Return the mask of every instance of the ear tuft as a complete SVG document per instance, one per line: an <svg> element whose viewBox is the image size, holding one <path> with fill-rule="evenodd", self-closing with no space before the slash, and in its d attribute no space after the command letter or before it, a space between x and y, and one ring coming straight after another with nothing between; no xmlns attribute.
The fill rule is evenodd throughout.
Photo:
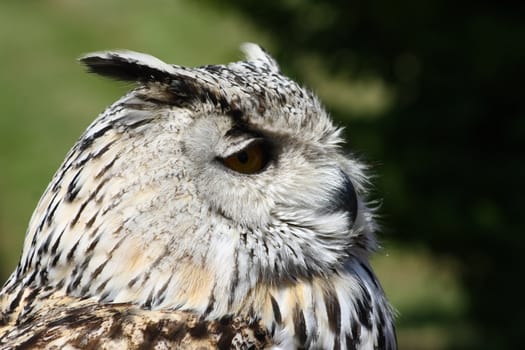
<svg viewBox="0 0 525 350"><path fill-rule="evenodd" d="M130 51L121 51L109 52L96 52L85 55L79 59L83 64L87 66L90 72L120 80L129 81L163 81L170 80L172 76L176 71L174 67L150 55L142 53Z"/></svg>
<svg viewBox="0 0 525 350"><path fill-rule="evenodd" d="M261 63L273 72L276 73L280 73L280 68L276 61L260 46L256 44L252 43L245 43L240 46L242 51L245 55L247 60L253 62Z"/></svg>

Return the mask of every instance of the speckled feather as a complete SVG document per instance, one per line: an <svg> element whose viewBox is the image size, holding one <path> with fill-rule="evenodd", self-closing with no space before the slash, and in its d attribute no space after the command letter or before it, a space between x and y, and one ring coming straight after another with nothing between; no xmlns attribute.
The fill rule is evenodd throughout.
<svg viewBox="0 0 525 350"><path fill-rule="evenodd" d="M255 44L244 45L247 61L193 68L169 65L149 55L126 51L93 53L80 59L94 73L138 83L138 87L113 104L92 123L71 150L42 197L30 221L20 262L0 293L0 349L29 347L40 348L149 348L210 349L396 349L392 311L367 261L375 246L374 212L366 206L366 167L342 151L340 133L313 94L282 75L275 61ZM249 175L234 172L220 161L255 142L263 142L271 158L262 171Z"/></svg>
<svg viewBox="0 0 525 350"><path fill-rule="evenodd" d="M223 349L233 349L238 350L250 348L254 350L267 348L272 343L266 330L262 325L251 320L231 317L210 321L203 320L194 314L180 311L145 310L134 305L125 303L101 304L93 300L73 298L62 294L41 290L26 289L25 298L34 298L38 295L46 295L46 301L28 317L24 318L14 326L2 333L2 348L34 349L55 348L106 350L117 349Z"/></svg>

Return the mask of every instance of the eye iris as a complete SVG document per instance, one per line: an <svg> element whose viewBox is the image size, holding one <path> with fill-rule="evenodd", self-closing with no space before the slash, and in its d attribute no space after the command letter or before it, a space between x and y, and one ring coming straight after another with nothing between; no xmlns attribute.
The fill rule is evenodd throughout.
<svg viewBox="0 0 525 350"><path fill-rule="evenodd" d="M247 174L253 174L258 172L262 170L268 162L268 158L267 149L260 143L255 143L250 145L244 149L228 157L222 159L223 164L229 168L237 172Z"/></svg>

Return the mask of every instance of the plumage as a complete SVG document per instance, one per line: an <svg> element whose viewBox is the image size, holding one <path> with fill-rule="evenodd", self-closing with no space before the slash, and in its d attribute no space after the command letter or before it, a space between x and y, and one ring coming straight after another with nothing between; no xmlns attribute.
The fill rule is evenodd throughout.
<svg viewBox="0 0 525 350"><path fill-rule="evenodd" d="M396 349L392 310L367 260L376 247L374 213L366 204L366 167L343 151L341 134L312 93L281 74L276 61L255 44L245 44L246 61L192 68L171 65L149 55L127 51L93 53L80 58L91 72L123 80L137 82L137 87L108 108L87 128L54 176L31 218L20 262L0 292L0 349L23 347L71 348L284 349Z"/></svg>

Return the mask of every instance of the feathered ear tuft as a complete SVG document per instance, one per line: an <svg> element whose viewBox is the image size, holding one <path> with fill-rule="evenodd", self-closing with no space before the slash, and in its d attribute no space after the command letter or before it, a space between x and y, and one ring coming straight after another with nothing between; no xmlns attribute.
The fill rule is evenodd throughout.
<svg viewBox="0 0 525 350"><path fill-rule="evenodd" d="M118 51L114 52L100 52L90 53L78 59L89 68L87 69L91 72L119 80L130 81L137 81L141 82L148 81L166 81L171 79L176 72L174 67L150 55L142 53L130 51Z"/></svg>
<svg viewBox="0 0 525 350"><path fill-rule="evenodd" d="M252 43L245 43L241 45L241 49L245 55L247 60L253 62L261 63L265 66L272 72L276 73L280 73L280 68L276 61L260 46L256 44Z"/></svg>

